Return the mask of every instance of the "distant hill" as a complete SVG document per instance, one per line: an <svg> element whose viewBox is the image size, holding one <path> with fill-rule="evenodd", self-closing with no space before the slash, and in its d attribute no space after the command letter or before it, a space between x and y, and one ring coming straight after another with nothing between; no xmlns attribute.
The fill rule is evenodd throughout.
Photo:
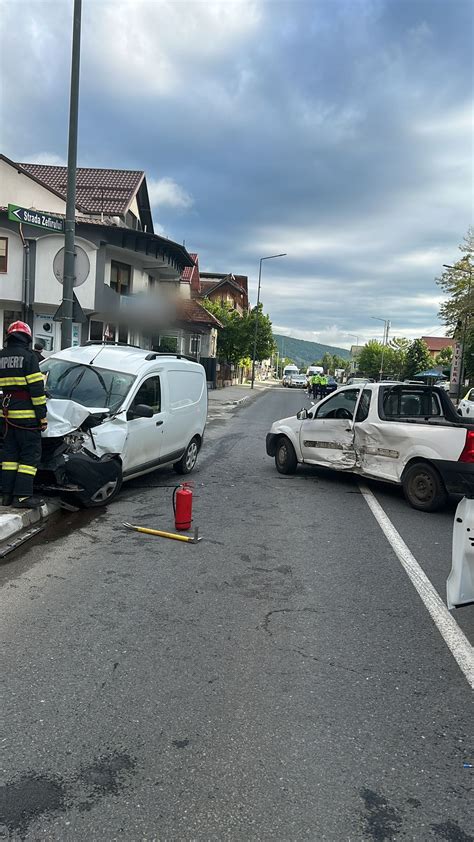
<svg viewBox="0 0 474 842"><path fill-rule="evenodd" d="M336 354L344 359L350 359L350 351L346 349L322 344L280 335L274 334L274 339L277 345L280 355L292 359L298 367L303 368L316 361L321 360L325 353Z"/></svg>

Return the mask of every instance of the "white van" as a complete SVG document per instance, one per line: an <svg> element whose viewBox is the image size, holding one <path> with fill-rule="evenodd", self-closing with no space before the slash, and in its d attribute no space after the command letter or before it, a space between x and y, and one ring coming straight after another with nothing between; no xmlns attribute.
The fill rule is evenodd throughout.
<svg viewBox="0 0 474 842"><path fill-rule="evenodd" d="M299 375L299 369L295 364L291 364L286 366L283 370L282 385L287 386L289 385L290 379L293 375Z"/></svg>
<svg viewBox="0 0 474 842"><path fill-rule="evenodd" d="M75 500L86 506L103 505L117 494L123 481L148 473L160 466L172 465L179 474L188 473L193 469L202 443L207 417L207 387L205 370L199 363L171 354L161 354L127 346L91 344L67 349L53 354L40 365L46 380L48 430L42 434L43 454L36 484L39 490L55 487L63 498L68 489Z"/></svg>
<svg viewBox="0 0 474 842"><path fill-rule="evenodd" d="M317 374L324 374L324 368L320 366L309 366L307 369L306 374L307 378Z"/></svg>

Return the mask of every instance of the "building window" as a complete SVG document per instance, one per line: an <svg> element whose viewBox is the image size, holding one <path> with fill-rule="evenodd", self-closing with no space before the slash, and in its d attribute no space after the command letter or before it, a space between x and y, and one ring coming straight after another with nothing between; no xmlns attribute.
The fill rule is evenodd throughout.
<svg viewBox="0 0 474 842"><path fill-rule="evenodd" d="M0 237L0 273L7 273L8 253L8 238L4 237Z"/></svg>
<svg viewBox="0 0 474 842"><path fill-rule="evenodd" d="M200 353L201 349L201 334L196 334L191 337L190 342L190 354L197 357Z"/></svg>
<svg viewBox="0 0 474 842"><path fill-rule="evenodd" d="M126 295L130 294L131 280L131 266L117 261L111 260L111 280L110 285L112 289L121 295Z"/></svg>
<svg viewBox="0 0 474 842"><path fill-rule="evenodd" d="M94 341L103 342L103 337L104 331L103 322L91 320L89 324L89 340Z"/></svg>
<svg viewBox="0 0 474 842"><path fill-rule="evenodd" d="M159 347L159 351L163 353L177 353L178 349L178 342L176 337L164 336L160 336Z"/></svg>

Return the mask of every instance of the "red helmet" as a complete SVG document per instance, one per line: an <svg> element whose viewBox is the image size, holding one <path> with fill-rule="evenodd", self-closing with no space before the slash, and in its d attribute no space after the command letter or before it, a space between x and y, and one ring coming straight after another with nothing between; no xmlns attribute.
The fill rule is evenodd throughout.
<svg viewBox="0 0 474 842"><path fill-rule="evenodd" d="M15 321L9 326L7 332L7 336L13 333L20 332L26 334L31 340L32 336L32 332L28 324L21 321Z"/></svg>

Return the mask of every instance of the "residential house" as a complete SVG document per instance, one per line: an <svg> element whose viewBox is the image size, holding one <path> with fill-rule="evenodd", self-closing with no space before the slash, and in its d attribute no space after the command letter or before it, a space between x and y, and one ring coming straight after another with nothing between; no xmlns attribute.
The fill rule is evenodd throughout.
<svg viewBox="0 0 474 842"><path fill-rule="evenodd" d="M176 351L198 357L202 352L194 338L195 330L188 331L178 311L173 318L173 308L179 311L180 279L185 269L192 269L194 263L184 246L154 233L145 175L142 171L77 168L76 242L76 266L78 277L74 292L86 319L84 323L75 322L73 331L74 343L109 340L139 344L145 347L162 347L169 336L176 341ZM53 319L62 299L62 251L65 236L60 232L8 219L8 205L13 204L32 210L47 212L63 221L66 208L66 167L16 163L0 154L0 337L12 321L22 318L31 324L35 339L42 338L48 352L59 350L61 342L60 323Z"/></svg>
<svg viewBox="0 0 474 842"><path fill-rule="evenodd" d="M434 360L438 354L445 348L449 348L454 349L455 341L454 339L445 337L438 337L422 336L421 338L427 346L431 356Z"/></svg>
<svg viewBox="0 0 474 842"><path fill-rule="evenodd" d="M181 279L182 286L188 285L191 300L205 310L201 302L207 300L230 306L241 316L249 310L248 291L248 277L231 273L209 273L200 271L198 255L191 253L195 266L184 269ZM247 373L224 360L218 360L215 366L215 384L220 387L240 382ZM223 327L216 319L217 325L209 323L208 328L212 334L217 333L214 328ZM189 312L198 313L189 309Z"/></svg>

